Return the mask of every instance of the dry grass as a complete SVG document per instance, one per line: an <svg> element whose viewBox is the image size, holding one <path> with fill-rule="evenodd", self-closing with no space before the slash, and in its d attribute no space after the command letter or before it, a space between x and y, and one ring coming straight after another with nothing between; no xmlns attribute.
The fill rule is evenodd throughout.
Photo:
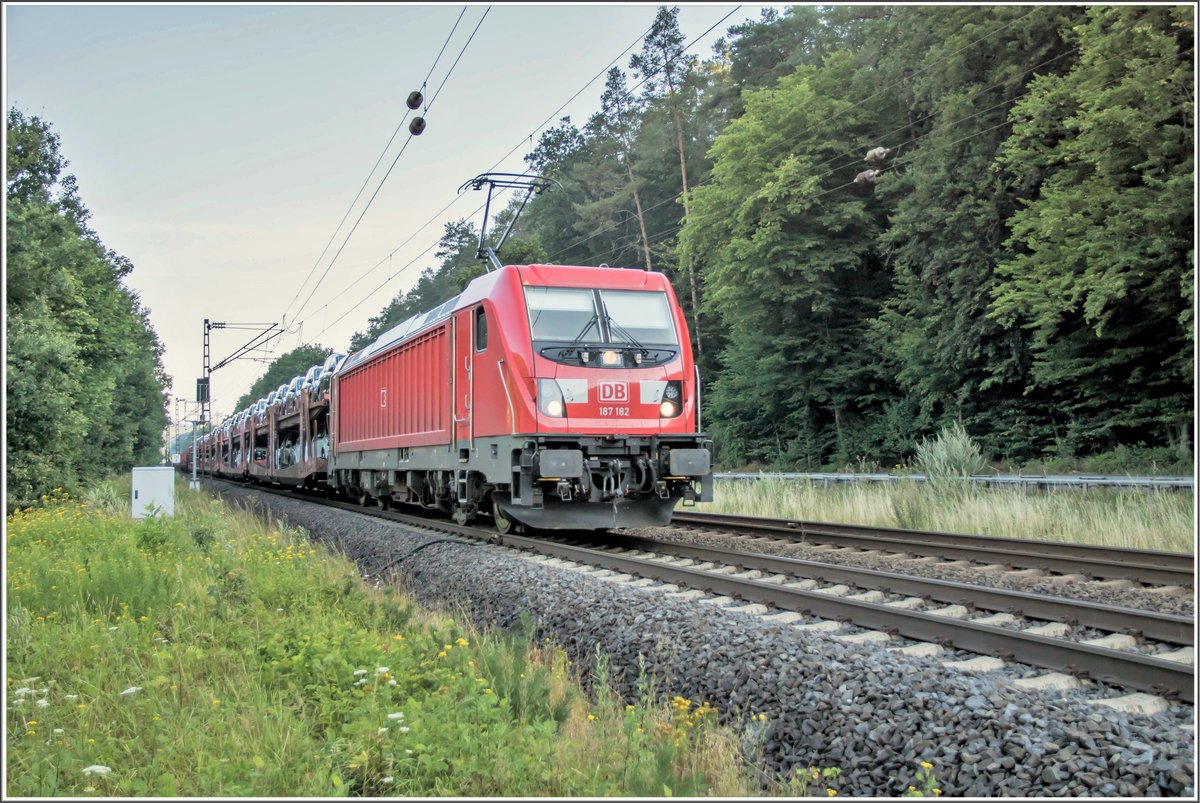
<svg viewBox="0 0 1200 803"><path fill-rule="evenodd" d="M967 533L1189 553L1195 550L1195 513L1193 495L1170 492L1134 492L1100 489L1027 493L1016 489L967 488L956 490L940 490L910 481L886 485L840 484L828 488L809 482L766 479L759 481L717 481L714 503L696 506L698 510L735 514Z"/></svg>

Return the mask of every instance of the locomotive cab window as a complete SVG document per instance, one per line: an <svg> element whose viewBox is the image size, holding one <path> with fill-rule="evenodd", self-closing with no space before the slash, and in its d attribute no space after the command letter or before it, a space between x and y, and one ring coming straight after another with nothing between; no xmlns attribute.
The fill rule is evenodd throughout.
<svg viewBox="0 0 1200 803"><path fill-rule="evenodd" d="M534 341L551 341L598 340L600 336L593 292L587 289L544 287L526 287L526 298L532 337Z"/></svg>
<svg viewBox="0 0 1200 803"><path fill-rule="evenodd" d="M677 341L674 325L665 294L661 292L614 290L600 290L600 297L607 316L610 342L615 344L630 343L665 345L676 345Z"/></svg>
<svg viewBox="0 0 1200 803"><path fill-rule="evenodd" d="M487 320L484 308L482 305L475 309L475 348L476 352L482 352L487 350Z"/></svg>
<svg viewBox="0 0 1200 803"><path fill-rule="evenodd" d="M645 367L661 364L676 357L679 352L679 337L666 293L662 291L545 287L526 286L525 291L531 338L536 352L544 357L564 364L594 367L625 368Z"/></svg>

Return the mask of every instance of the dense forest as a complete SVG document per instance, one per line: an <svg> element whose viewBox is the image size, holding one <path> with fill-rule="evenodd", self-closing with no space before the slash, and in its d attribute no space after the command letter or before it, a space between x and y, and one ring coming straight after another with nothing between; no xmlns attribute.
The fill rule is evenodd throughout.
<svg viewBox="0 0 1200 803"><path fill-rule="evenodd" d="M627 68L610 70L595 114L580 126L563 117L525 158L531 169L558 182L528 205L500 259L653 269L669 275L688 316L705 387L705 428L715 437L720 464L809 468L907 461L921 438L952 422L961 422L994 459L1012 462L1083 457L1132 448L1188 465L1194 440L1193 30L1191 6L794 7L730 29L704 60L686 52L675 9L664 7ZM408 316L436 305L485 269L475 258L477 228L466 220L447 225L435 265L387 305L351 343L356 349Z"/></svg>
<svg viewBox="0 0 1200 803"><path fill-rule="evenodd" d="M6 377L7 494L9 506L25 504L56 487L73 491L112 472L129 470L135 464L157 464L162 456L168 378L163 371L161 345L136 294L121 282L134 268L127 259L106 248L87 224L89 216L73 176L62 174L68 163L59 150L59 139L48 123L13 109L7 118L6 273L7 304Z"/></svg>

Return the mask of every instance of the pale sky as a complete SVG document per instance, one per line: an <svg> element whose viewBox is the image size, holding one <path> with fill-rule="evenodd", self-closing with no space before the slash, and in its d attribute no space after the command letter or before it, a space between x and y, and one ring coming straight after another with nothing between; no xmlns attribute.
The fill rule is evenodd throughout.
<svg viewBox="0 0 1200 803"><path fill-rule="evenodd" d="M522 173L531 133L535 144L546 118L614 60L624 71L658 8L652 4L494 4L451 75L446 75L489 6L470 3L428 82L427 130L413 138L311 301L299 309L408 137L407 124L383 152L406 111L405 99L425 78L464 6L447 4L293 5L45 5L5 4L5 106L50 122L102 243L134 263L126 284L138 293L165 348L164 365L173 379L171 416L178 396L192 401L202 366L203 321L279 322L286 311L290 331L273 343L275 356L308 341L345 351L352 335L429 265L445 222L465 217L479 226L484 192L455 193L464 182L487 169ZM728 14L734 13L688 49L703 59L731 25L760 17L761 6L680 3L680 27L690 43ZM212 374L213 415L218 421L268 366L240 360ZM549 121L568 114L578 126L598 109L603 75ZM214 330L211 337L214 366L248 340L252 332ZM382 153L384 157L340 231L336 229ZM295 292L316 265L300 297Z"/></svg>

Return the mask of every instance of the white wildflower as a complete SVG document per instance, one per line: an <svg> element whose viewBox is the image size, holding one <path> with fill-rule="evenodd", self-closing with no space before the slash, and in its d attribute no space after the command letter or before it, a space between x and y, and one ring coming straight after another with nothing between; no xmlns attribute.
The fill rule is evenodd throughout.
<svg viewBox="0 0 1200 803"><path fill-rule="evenodd" d="M375 671L376 674L383 674L389 672L389 668L385 666L381 667L377 667Z"/></svg>
<svg viewBox="0 0 1200 803"><path fill-rule="evenodd" d="M381 727L378 729L378 733L381 734L385 733L390 729L387 727Z"/></svg>
<svg viewBox="0 0 1200 803"><path fill-rule="evenodd" d="M413 753L414 752L410 749L407 749L404 751L406 755L412 755Z"/></svg>
<svg viewBox="0 0 1200 803"><path fill-rule="evenodd" d="M119 696L127 696L132 695L142 690L142 687L132 686L119 693L118 697Z"/></svg>
<svg viewBox="0 0 1200 803"><path fill-rule="evenodd" d="M410 731L410 727L404 726L398 729L400 733L407 733Z"/></svg>
<svg viewBox="0 0 1200 803"><path fill-rule="evenodd" d="M25 678L20 682L27 684L31 684L41 679L41 676L32 676L34 677Z"/></svg>
<svg viewBox="0 0 1200 803"><path fill-rule="evenodd" d="M363 669L358 669L353 672L353 677L360 677L367 674L369 670Z"/></svg>
<svg viewBox="0 0 1200 803"><path fill-rule="evenodd" d="M108 629L109 632L112 632L117 630L118 628L115 626L110 626Z"/></svg>
<svg viewBox="0 0 1200 803"><path fill-rule="evenodd" d="M45 699L38 699L36 702L36 706L44 708L49 706L49 701Z"/></svg>
<svg viewBox="0 0 1200 803"><path fill-rule="evenodd" d="M394 782L394 776L385 776L380 782L388 786Z"/></svg>
<svg viewBox="0 0 1200 803"><path fill-rule="evenodd" d="M393 686L393 687L398 685L397 681L394 679L389 679L388 684L389 686Z"/></svg>
<svg viewBox="0 0 1200 803"><path fill-rule="evenodd" d="M58 735L60 735L64 733L64 729L60 728L57 728L53 729L53 734Z"/></svg>
<svg viewBox="0 0 1200 803"><path fill-rule="evenodd" d="M284 609L281 607L276 609L276 612L284 612Z"/></svg>
<svg viewBox="0 0 1200 803"><path fill-rule="evenodd" d="M404 716L403 712L395 712L387 714L387 718L390 720L403 720Z"/></svg>
<svg viewBox="0 0 1200 803"><path fill-rule="evenodd" d="M69 701L74 701L79 699L79 695L75 694L67 694L63 696Z"/></svg>
<svg viewBox="0 0 1200 803"><path fill-rule="evenodd" d="M17 688L13 693L18 696L24 696L28 694L32 693L33 689L26 687Z"/></svg>
<svg viewBox="0 0 1200 803"><path fill-rule="evenodd" d="M103 765L91 765L82 769L82 771L85 776L97 775L104 776L108 774L112 771L111 768Z"/></svg>

